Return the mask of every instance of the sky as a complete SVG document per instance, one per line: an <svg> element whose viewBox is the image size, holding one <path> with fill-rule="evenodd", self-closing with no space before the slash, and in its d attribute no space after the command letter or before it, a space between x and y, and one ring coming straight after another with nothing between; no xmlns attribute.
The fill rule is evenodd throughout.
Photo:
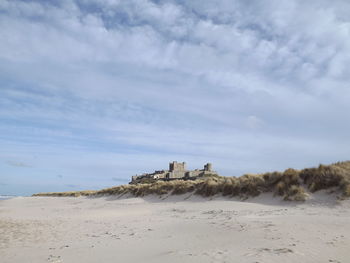
<svg viewBox="0 0 350 263"><path fill-rule="evenodd" d="M346 0L249 0L152 0L25 0L0 0L0 194L29 195L37 192L97 189L127 183L132 175L168 168L169 161L186 161L189 169L202 168L205 163L212 162L214 169L224 176L239 176L245 173L258 173L289 168L301 168L350 159L350 81L350 2Z"/></svg>

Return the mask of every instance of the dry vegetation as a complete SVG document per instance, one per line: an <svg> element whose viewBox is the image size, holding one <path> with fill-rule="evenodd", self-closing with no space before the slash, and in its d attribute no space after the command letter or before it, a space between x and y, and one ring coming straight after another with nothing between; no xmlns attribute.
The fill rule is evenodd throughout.
<svg viewBox="0 0 350 263"><path fill-rule="evenodd" d="M61 192L43 193L34 194L33 196L45 196L62 197L74 197L85 196L89 196L93 195L98 191L91 190L88 190L84 191L77 191Z"/></svg>
<svg viewBox="0 0 350 263"><path fill-rule="evenodd" d="M41 193L33 195L35 196L81 196L120 195L130 194L136 196L145 196L151 194L161 195L170 194L174 195L188 193L192 193L206 197L220 194L224 196L238 197L245 199L249 197L253 197L265 192L271 192L275 195L282 196L284 200L297 201L303 201L307 199L308 195L306 191L313 192L324 189L333 189L340 192L342 197L350 197L350 161L346 162L341 162L330 165L321 165L316 168L311 168L300 170L288 169L283 172L275 172L260 174L246 174L240 177L225 177L217 176L207 177L193 181L178 180L165 182L166 181L160 181L131 185L123 185L96 191L85 191L54 193Z"/></svg>

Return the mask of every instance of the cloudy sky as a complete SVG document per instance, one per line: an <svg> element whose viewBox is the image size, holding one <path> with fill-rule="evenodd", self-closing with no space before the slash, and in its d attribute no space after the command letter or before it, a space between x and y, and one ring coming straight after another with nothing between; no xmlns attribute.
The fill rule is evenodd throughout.
<svg viewBox="0 0 350 263"><path fill-rule="evenodd" d="M158 169L166 169L170 160L186 161L189 168L201 168L205 162L212 162L215 169L223 175L238 176L244 173L297 168L350 159L350 86L350 2L346 0L264 0L210 0L76 0L36 1L0 0L0 194L29 194L41 191L59 191L77 189L92 189L127 183L131 175Z"/></svg>

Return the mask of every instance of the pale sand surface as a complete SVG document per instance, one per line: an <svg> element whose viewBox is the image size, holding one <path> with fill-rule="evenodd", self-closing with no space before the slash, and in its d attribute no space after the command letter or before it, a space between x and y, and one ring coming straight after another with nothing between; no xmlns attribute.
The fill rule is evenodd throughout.
<svg viewBox="0 0 350 263"><path fill-rule="evenodd" d="M118 199L107 197L94 198L30 197L0 201L0 262L4 263L79 262L199 262L262 262L339 262L350 263L350 201L335 202L333 198L325 197L319 201L309 201L305 203L293 203L280 201L267 196L245 201L220 198L206 199L195 197L184 200L187 196L177 196L161 200L157 197Z"/></svg>

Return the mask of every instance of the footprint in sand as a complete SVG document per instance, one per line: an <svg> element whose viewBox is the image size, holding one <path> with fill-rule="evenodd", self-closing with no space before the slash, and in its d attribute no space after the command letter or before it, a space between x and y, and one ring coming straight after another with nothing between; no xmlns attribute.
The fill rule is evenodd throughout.
<svg viewBox="0 0 350 263"><path fill-rule="evenodd" d="M251 257L252 256L257 257L261 256L262 253L268 253L278 255L289 253L293 253L295 252L291 249L287 248L277 248L273 249L267 248L262 248L258 249L253 249L258 252L248 253L244 255L247 256Z"/></svg>
<svg viewBox="0 0 350 263"><path fill-rule="evenodd" d="M260 251L258 252L266 252L275 254L280 255L278 254L293 253L295 252L291 249L287 248L280 248L274 249L266 248L262 248L258 250Z"/></svg>
<svg viewBox="0 0 350 263"><path fill-rule="evenodd" d="M210 261L214 263L219 262L221 263L228 262L228 251L226 250L217 250L219 249L203 253L202 255L207 256L212 259Z"/></svg>

